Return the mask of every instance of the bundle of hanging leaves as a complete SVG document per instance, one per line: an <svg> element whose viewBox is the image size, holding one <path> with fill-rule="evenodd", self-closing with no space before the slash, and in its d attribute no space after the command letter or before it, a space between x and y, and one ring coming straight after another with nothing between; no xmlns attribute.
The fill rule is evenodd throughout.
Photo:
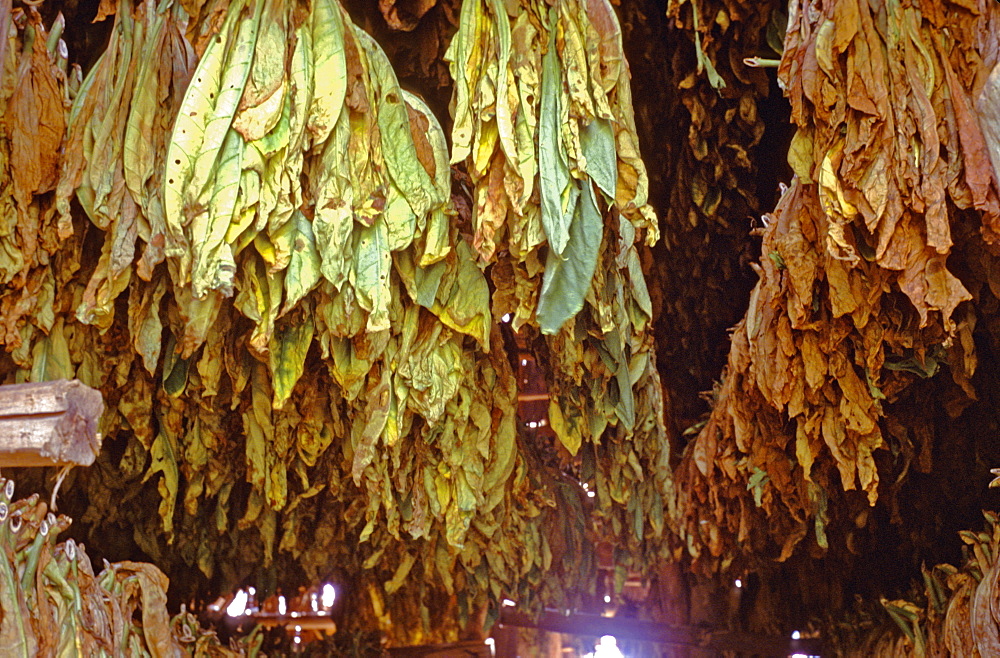
<svg viewBox="0 0 1000 658"><path fill-rule="evenodd" d="M996 40L1000 8L991 3L873 7L850 0L814 6L792 3L779 76L790 100L797 131L788 156L796 176L763 230L763 254L747 314L734 331L729 361L709 421L685 452L678 473L678 507L688 552L704 568L723 566L752 550L783 560L803 540L822 550L828 545L826 522L837 506L860 501L843 493L857 488L872 505L880 495L880 456L930 471L930 433L893 412L893 402L920 378L951 377L958 392L948 410L955 415L975 395L969 380L977 363L972 336L976 320L970 288L979 292L996 260L1000 163L996 115L999 106Z"/></svg>
<svg viewBox="0 0 1000 658"><path fill-rule="evenodd" d="M632 109L628 67L623 54L619 22L608 0L504 3L498 0L464 1L458 32L447 53L455 83L453 102L452 161L463 164L472 184L472 243L480 263L489 266L494 290L492 304L494 316L508 315L514 330L543 336L542 359L548 364L549 420L563 447L578 459L579 480L595 485L597 510L610 534L629 546L633 556L658 554L664 539L664 511L671 499L668 445L664 435L662 396L649 329L652 309L636 246L654 243L658 237L657 221L648 203L648 180L639 153Z"/></svg>
<svg viewBox="0 0 1000 658"><path fill-rule="evenodd" d="M666 3L666 14L661 3L622 3L620 7L634 84L635 111L641 122L640 140L644 152L658 154L649 164L651 202L661 214L662 242L642 255L656 317L656 348L663 382L671 401L669 419L680 432L697 421L706 407L699 395L718 375L726 358L726 331L741 318L755 277L745 264L756 255L756 245L748 234L751 220L772 204L778 181L768 182L781 166L771 149L780 147L780 136L786 129L784 117L772 110L778 105L764 69L747 67L742 60L752 56L777 57L783 34L784 3L731 0L678 0ZM771 132L765 138L765 119Z"/></svg>
<svg viewBox="0 0 1000 658"><path fill-rule="evenodd" d="M466 1L453 49L455 143L451 153L436 118L421 99L401 88L382 49L332 0L215 0L181 3L119 0L108 47L82 81L68 83L55 48L46 49L37 13L16 13L4 65L6 139L1 145L0 198L24 218L2 232L3 373L8 382L76 377L103 392L108 410L100 430L116 448L74 483L88 498L85 520L91 528L128 526L138 547L169 571L197 568L224 588L275 558L315 579L335 569L351 581L350 623L390 628L399 640L444 636L450 601L466 614L474 603L513 597L529 605L561 601L591 581L590 540L601 529L627 534L631 543L655 552L662 542L664 504L671 499L659 386L647 328L651 312L635 244L656 239L655 219L645 202L645 172L638 152L618 23L606 0L545 5ZM580 476L596 486L601 522L594 524L579 482L543 464L518 437L516 383L497 320L508 312L521 333L542 331L554 397L549 416L568 452L581 455ZM464 164L473 185L470 203L452 192L451 162Z"/></svg>

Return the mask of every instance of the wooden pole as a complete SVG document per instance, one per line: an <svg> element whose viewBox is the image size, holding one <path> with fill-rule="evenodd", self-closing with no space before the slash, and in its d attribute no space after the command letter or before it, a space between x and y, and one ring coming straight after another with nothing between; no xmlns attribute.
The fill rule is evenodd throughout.
<svg viewBox="0 0 1000 658"><path fill-rule="evenodd" d="M76 380L59 380L55 381L0 386L0 468L72 465L91 465L100 451L101 439L97 432L97 425L104 408L103 398L100 392L87 386Z"/></svg>

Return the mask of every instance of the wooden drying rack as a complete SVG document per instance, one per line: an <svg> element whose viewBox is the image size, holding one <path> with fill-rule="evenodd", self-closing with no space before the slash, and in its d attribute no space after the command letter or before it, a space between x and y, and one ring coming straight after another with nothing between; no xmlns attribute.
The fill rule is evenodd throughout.
<svg viewBox="0 0 1000 658"><path fill-rule="evenodd" d="M59 380L55 381L0 386L0 468L15 467L87 466L93 463L100 451L101 438L97 431L97 425L104 408L103 398L100 392L76 380Z"/></svg>

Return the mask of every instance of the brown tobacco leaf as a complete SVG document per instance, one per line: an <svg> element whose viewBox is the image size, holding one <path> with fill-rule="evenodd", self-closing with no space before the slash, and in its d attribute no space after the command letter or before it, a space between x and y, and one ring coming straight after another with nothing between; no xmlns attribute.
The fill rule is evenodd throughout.
<svg viewBox="0 0 1000 658"><path fill-rule="evenodd" d="M426 12L437 4L437 0L379 0L379 8L389 27L395 30L408 32L415 29Z"/></svg>
<svg viewBox="0 0 1000 658"><path fill-rule="evenodd" d="M65 113L63 87L65 76L56 66L53 56L46 48L47 35L38 12L30 8L28 19L35 33L30 50L23 53L16 74L18 82L8 102L7 111L7 133L11 146L10 170L13 174L13 193L23 217L34 196L54 189L58 172L60 148L65 130Z"/></svg>
<svg viewBox="0 0 1000 658"><path fill-rule="evenodd" d="M873 505L878 497L880 476L874 455L884 445L884 401L893 402L911 382L936 375L940 361L949 364L953 379L971 396L968 380L976 364L971 334L976 318L966 302L973 297L953 271L956 255L993 243L999 188L989 160L985 137L972 111L973 82L988 73L975 51L979 35L1000 19L998 9L982 4L980 13L961 11L941 43L939 26L916 5L887 16L874 16L868 2L836 0L817 9L807 3L792 3L780 72L798 129L788 160L799 176L780 200L764 231L758 281L744 320L736 327L724 381L708 424L687 450L681 464L678 508L691 554L730 558L747 547L748 528L766 527L783 560L813 525L819 548L826 548L826 506L844 490L861 489ZM891 48L878 22L884 20L900 42Z"/></svg>
<svg viewBox="0 0 1000 658"><path fill-rule="evenodd" d="M96 15L92 22L96 23L102 21L111 16L114 16L117 11L117 6L118 4L116 0L101 0Z"/></svg>

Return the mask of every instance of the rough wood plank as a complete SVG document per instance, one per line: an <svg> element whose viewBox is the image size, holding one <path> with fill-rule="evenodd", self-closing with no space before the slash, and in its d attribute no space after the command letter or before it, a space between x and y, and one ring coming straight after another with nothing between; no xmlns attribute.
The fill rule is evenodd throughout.
<svg viewBox="0 0 1000 658"><path fill-rule="evenodd" d="M92 464L100 450L101 441L97 433L97 423L104 409L103 398L99 392L77 381L58 380L47 382L0 386L0 467L21 466L49 466L69 464L84 465Z"/></svg>

